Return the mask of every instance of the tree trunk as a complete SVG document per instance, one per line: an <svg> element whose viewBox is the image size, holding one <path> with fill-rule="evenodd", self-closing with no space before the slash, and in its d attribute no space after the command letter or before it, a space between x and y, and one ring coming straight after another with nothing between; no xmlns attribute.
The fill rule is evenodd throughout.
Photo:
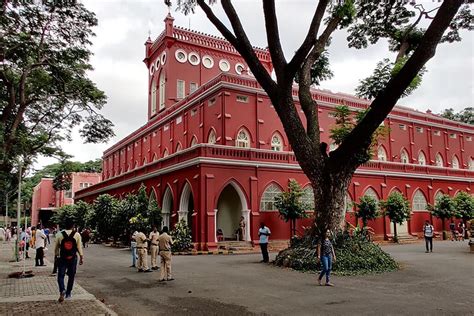
<svg viewBox="0 0 474 316"><path fill-rule="evenodd" d="M440 219L442 220L442 239L444 240L448 239L446 238L445 229L445 220L444 218Z"/></svg>
<svg viewBox="0 0 474 316"><path fill-rule="evenodd" d="M393 222L394 226L394 241L398 243L397 228L396 222Z"/></svg>
<svg viewBox="0 0 474 316"><path fill-rule="evenodd" d="M327 230L334 232L339 231L344 228L345 220L344 216L345 212L345 198L347 193L347 189L352 177L352 172L337 172L331 171L325 168L321 177L316 177L310 180L312 184L315 198L315 226L312 232L317 235L324 236Z"/></svg>

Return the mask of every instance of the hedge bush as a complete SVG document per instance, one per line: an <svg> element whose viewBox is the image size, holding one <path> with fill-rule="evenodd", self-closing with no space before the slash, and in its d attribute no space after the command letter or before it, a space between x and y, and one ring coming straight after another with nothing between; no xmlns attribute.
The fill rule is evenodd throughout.
<svg viewBox="0 0 474 316"><path fill-rule="evenodd" d="M398 265L394 259L377 245L358 235L353 237L340 234L332 241L335 249L337 259L333 266L333 273L341 275L352 275L378 273L393 271L398 269ZM317 261L317 245L319 241L317 238L307 236L302 238L294 238L291 243L290 247L280 252L277 256L275 262L276 266L288 267L296 270L317 272L322 270L318 259Z"/></svg>

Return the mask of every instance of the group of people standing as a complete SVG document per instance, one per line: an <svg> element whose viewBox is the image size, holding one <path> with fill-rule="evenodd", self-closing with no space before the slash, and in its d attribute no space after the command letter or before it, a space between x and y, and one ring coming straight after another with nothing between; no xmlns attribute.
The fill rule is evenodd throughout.
<svg viewBox="0 0 474 316"><path fill-rule="evenodd" d="M167 226L163 226L161 233L159 233L157 227L155 225L147 238L143 232L135 231L131 238L131 245L132 265L129 267L136 267L138 272L151 272L154 270L159 270L158 263L158 256L160 256L161 261L160 282L173 280L171 272L171 247L173 243L172 237L168 234L169 230ZM151 270L148 266L147 260L148 248L150 249L151 257Z"/></svg>

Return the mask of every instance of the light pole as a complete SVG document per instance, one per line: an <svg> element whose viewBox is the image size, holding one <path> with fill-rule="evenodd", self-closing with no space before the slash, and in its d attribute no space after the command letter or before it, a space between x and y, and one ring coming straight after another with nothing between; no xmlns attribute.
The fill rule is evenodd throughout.
<svg viewBox="0 0 474 316"><path fill-rule="evenodd" d="M16 260L18 263L19 259L19 250L20 240L19 242L20 236L20 229L19 231L20 226L21 206L21 189L22 169L22 162L23 161L19 160L18 173L18 181L19 179L18 186L17 209L17 226L16 233L17 231L16 244ZM25 230L26 232L26 228L25 226ZM26 245L25 248L26 250Z"/></svg>
<svg viewBox="0 0 474 316"><path fill-rule="evenodd" d="M5 206L6 210L5 208L5 227L9 226L8 225L8 216L9 218L8 213L9 195L15 191L17 189L12 189L12 190L6 193Z"/></svg>

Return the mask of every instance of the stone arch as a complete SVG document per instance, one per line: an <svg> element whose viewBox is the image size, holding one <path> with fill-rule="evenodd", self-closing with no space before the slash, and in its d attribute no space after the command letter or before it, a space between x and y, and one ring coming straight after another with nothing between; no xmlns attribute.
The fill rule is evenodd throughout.
<svg viewBox="0 0 474 316"><path fill-rule="evenodd" d="M406 164L411 162L410 159L410 157L408 152L403 146L400 151L400 162Z"/></svg>
<svg viewBox="0 0 474 316"><path fill-rule="evenodd" d="M374 198L377 202L379 201L380 197L376 190L371 186L369 186L362 192L364 192L363 196L370 196Z"/></svg>
<svg viewBox="0 0 474 316"><path fill-rule="evenodd" d="M418 158L417 158L419 166L420 165L426 165L427 163L426 156L423 150L420 150L418 154Z"/></svg>
<svg viewBox="0 0 474 316"><path fill-rule="evenodd" d="M253 140L252 141L252 136L249 130L245 126L241 126L237 131L235 135L235 145L236 147L245 148L251 148ZM243 145L245 146L240 146Z"/></svg>
<svg viewBox="0 0 474 316"><path fill-rule="evenodd" d="M259 211L272 211L276 209L271 207L269 209L268 205L270 204L273 205L273 201L269 201L267 197L265 196L270 194L272 196L279 193L283 192L284 190L277 182L274 181L268 182L260 197Z"/></svg>
<svg viewBox="0 0 474 316"><path fill-rule="evenodd" d="M384 146L385 145L380 145L377 150L377 160L382 161L386 161L388 160L387 151Z"/></svg>
<svg viewBox="0 0 474 316"><path fill-rule="evenodd" d="M163 195L161 212L163 218L162 223L162 227L167 225L170 229L170 222L171 214L173 210L174 200L174 195L170 186L168 184Z"/></svg>
<svg viewBox="0 0 474 316"><path fill-rule="evenodd" d="M190 147L191 147L198 144L198 141L196 135L193 135L191 140L190 143Z"/></svg>
<svg viewBox="0 0 474 316"><path fill-rule="evenodd" d="M236 235L235 233L239 226L240 217L243 217L245 225L244 236L243 235L245 241L251 241L250 232L250 212L246 195L240 184L235 180L231 178L221 189L217 197L216 205L215 228L216 235L215 239L217 242L217 230L221 229L225 239L235 239Z"/></svg>
<svg viewBox="0 0 474 316"><path fill-rule="evenodd" d="M459 159L455 153L452 158L451 165L452 168L455 169L459 169L460 167L460 163Z"/></svg>

